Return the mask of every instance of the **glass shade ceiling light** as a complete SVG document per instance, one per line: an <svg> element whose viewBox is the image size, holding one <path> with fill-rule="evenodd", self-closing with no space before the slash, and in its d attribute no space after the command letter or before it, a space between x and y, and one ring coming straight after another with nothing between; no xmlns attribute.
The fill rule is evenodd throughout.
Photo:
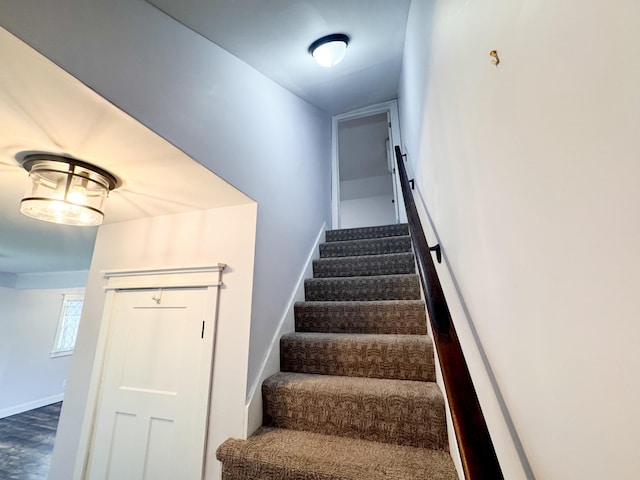
<svg viewBox="0 0 640 480"><path fill-rule="evenodd" d="M350 40L348 36L344 34L331 34L314 41L309 48L309 52L314 58L318 64L324 67L331 67L339 63L345 56L347 46Z"/></svg>
<svg viewBox="0 0 640 480"><path fill-rule="evenodd" d="M78 160L53 154L31 154L25 156L22 162L23 167L28 171L30 181L20 207L21 213L36 219L61 224L81 226L93 226L101 224L104 216L102 208L110 190L114 189L119 183L116 177L100 168Z"/></svg>

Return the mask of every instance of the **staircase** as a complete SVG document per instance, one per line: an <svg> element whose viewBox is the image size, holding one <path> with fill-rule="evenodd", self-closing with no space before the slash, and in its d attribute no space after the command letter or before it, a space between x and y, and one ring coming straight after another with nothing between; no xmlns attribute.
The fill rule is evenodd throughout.
<svg viewBox="0 0 640 480"><path fill-rule="evenodd" d="M320 245L320 258L313 263L314 278L305 280L305 301L295 305L296 332L281 337L281 371L263 382L264 426L246 440L229 439L218 448L217 457L222 463L223 480L448 480L459 479L449 454L443 395L436 384L433 347L427 334L425 306L422 300L407 225L386 226L327 231L325 244Z"/></svg>

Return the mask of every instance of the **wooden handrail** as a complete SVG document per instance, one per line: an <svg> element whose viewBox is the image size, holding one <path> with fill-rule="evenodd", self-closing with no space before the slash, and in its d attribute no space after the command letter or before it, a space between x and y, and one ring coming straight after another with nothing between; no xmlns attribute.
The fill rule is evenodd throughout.
<svg viewBox="0 0 640 480"><path fill-rule="evenodd" d="M414 200L399 146L395 146L396 158L412 241L433 333L433 338L437 351L465 477L468 480L499 480L504 479L495 451L459 341L441 285L430 252Z"/></svg>

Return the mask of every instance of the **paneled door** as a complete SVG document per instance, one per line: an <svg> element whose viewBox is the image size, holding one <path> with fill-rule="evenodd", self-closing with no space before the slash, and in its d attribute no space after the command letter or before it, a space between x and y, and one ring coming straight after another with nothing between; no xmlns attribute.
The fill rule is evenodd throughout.
<svg viewBox="0 0 640 480"><path fill-rule="evenodd" d="M92 480L192 480L202 479L213 345L214 322L210 318L211 300L207 288L120 290L113 292L112 305L105 308L105 317L109 322L109 330L86 478Z"/></svg>

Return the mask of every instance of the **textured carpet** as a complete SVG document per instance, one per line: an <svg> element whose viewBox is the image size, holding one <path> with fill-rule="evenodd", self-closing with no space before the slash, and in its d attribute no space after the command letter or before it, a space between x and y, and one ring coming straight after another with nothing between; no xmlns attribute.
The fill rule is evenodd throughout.
<svg viewBox="0 0 640 480"><path fill-rule="evenodd" d="M305 279L305 298L309 301L364 301L387 300L417 300L421 297L419 280L417 274L403 274L399 275L391 275L348 277Z"/></svg>
<svg viewBox="0 0 640 480"><path fill-rule="evenodd" d="M296 332L282 337L280 342L281 360L281 370L287 372L308 373L329 375L435 382L435 370L432 340L425 335L395 335L339 333L312 333Z"/></svg>
<svg viewBox="0 0 640 480"><path fill-rule="evenodd" d="M435 381L434 353L431 340L427 335L425 310L406 224L331 231L326 232L327 242L320 246L320 258L313 263L314 278L305 280L305 301L294 306L296 332L282 337L280 342L281 372L268 378L262 385L264 427L246 440L229 439L218 448L217 455L223 466L223 480L452 480L458 477L448 452L444 399Z"/></svg>
<svg viewBox="0 0 640 480"><path fill-rule="evenodd" d="M452 480L458 478L450 457L447 452L353 439L337 436L330 436L292 430L267 428L263 427L247 440L228 440L218 449L218 457L223 459L223 480L246 480L250 479L271 480Z"/></svg>
<svg viewBox="0 0 640 480"><path fill-rule="evenodd" d="M262 389L265 412L264 424L268 426L309 431L331 435L338 435L389 443L442 450L447 448L447 440L443 396L435 383L412 381L304 374L282 372L265 380Z"/></svg>
<svg viewBox="0 0 640 480"><path fill-rule="evenodd" d="M409 236L408 224L395 224L393 225L388 225L368 227L364 227L335 230L330 230L326 232L326 242L333 242L353 240L380 238L399 236Z"/></svg>
<svg viewBox="0 0 640 480"><path fill-rule="evenodd" d="M393 301L341 302L334 301L320 302L299 302L294 305L296 331L303 332L365 333L380 334L394 334L427 335L427 321L424 302L416 300Z"/></svg>
<svg viewBox="0 0 640 480"><path fill-rule="evenodd" d="M407 274L415 272L415 266L413 254L410 252L402 253L375 255L365 255L349 257L341 257L323 258L313 261L313 273L315 278L357 276L400 274Z"/></svg>
<svg viewBox="0 0 640 480"><path fill-rule="evenodd" d="M396 253L411 252L411 241L409 236L400 236L396 237L391 237L331 242L327 242L320 245L319 249L321 258L339 257L369 255L375 255Z"/></svg>

